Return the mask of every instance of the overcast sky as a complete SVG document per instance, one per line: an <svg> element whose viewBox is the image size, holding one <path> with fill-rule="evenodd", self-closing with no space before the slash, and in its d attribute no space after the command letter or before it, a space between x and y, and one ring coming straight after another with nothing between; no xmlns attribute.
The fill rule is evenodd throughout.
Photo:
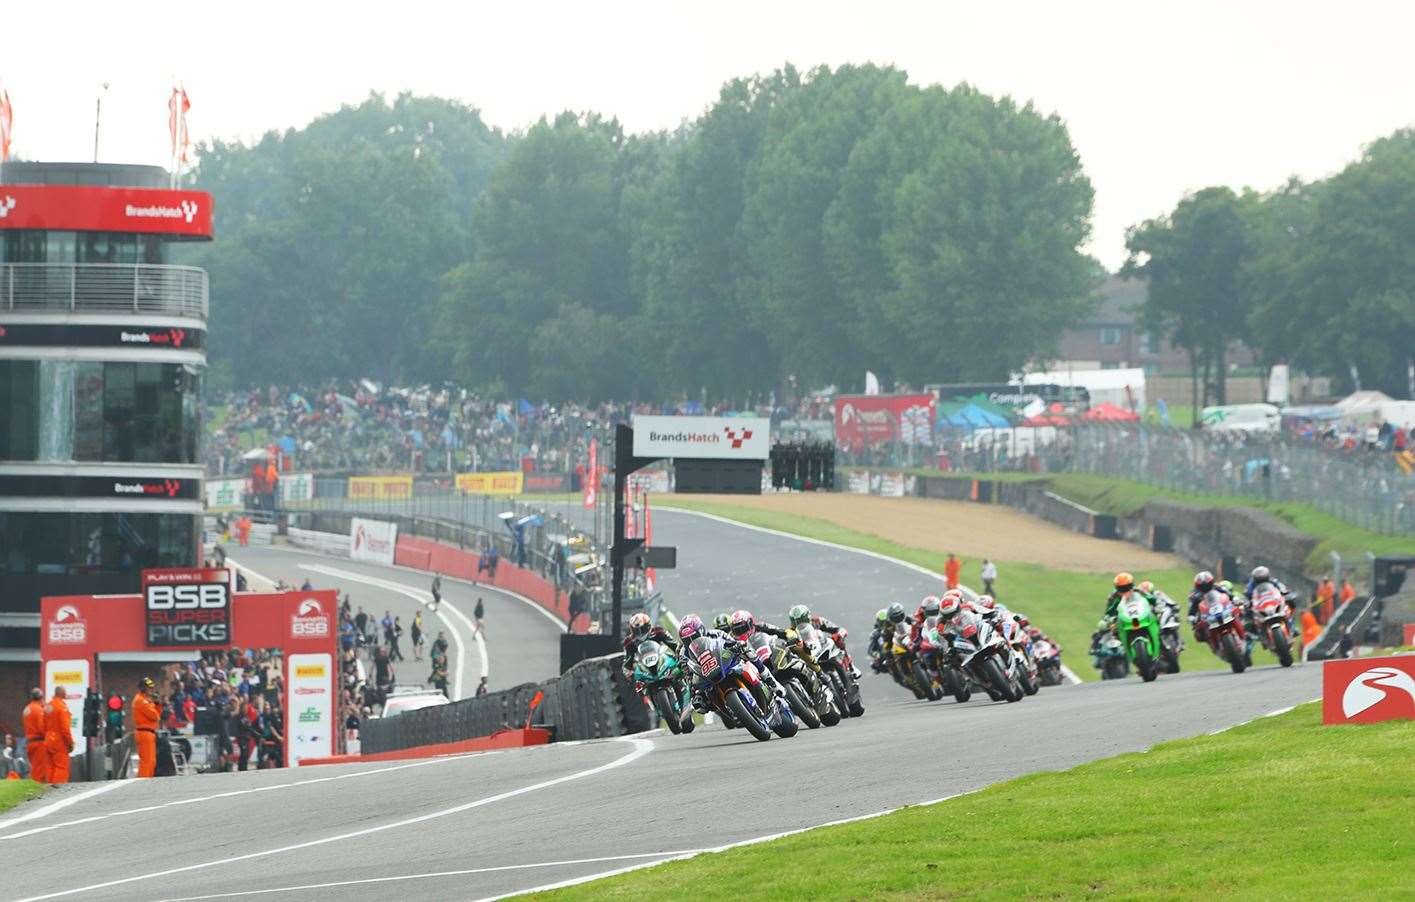
<svg viewBox="0 0 1415 902"><path fill-rule="evenodd" d="M780 67L870 61L902 67L917 84L969 82L990 93L1012 95L1063 117L1097 193L1091 250L1110 267L1122 262L1125 227L1169 209L1184 193L1212 184L1271 188L1293 174L1306 178L1328 175L1357 157L1363 144L1415 121L1415 2L1141 2L934 3L858 2L547 2L522 4L286 3L87 4L10 3L0 22L0 81L15 105L14 152L32 160L91 159L95 97L106 80L100 160L165 164L168 145L165 99L174 77L184 82L192 100L192 138L253 138L268 130L293 127L375 91L438 94L477 105L491 124L515 131L547 112L593 109L617 116L632 131L668 128L702 113L728 78Z"/></svg>

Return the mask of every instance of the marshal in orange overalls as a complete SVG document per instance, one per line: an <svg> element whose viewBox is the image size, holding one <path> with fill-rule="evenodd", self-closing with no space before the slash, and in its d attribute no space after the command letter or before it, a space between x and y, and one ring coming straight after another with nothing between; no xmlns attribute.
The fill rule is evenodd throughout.
<svg viewBox="0 0 1415 902"><path fill-rule="evenodd" d="M26 754L31 766L31 779L41 783L47 782L49 770L49 757L45 742L44 713L44 705L41 699L34 699L25 707L23 715L23 723L26 740Z"/></svg>
<svg viewBox="0 0 1415 902"><path fill-rule="evenodd" d="M59 785L69 782L70 754L74 747L71 726L71 715L66 703L62 687L58 687L53 698L45 708L45 743L48 754L48 784Z"/></svg>
<svg viewBox="0 0 1415 902"><path fill-rule="evenodd" d="M161 707L148 697L147 692L141 689L133 696L132 713L135 730L134 736L139 758L138 778L146 778L155 777L156 757L156 730L160 721Z"/></svg>

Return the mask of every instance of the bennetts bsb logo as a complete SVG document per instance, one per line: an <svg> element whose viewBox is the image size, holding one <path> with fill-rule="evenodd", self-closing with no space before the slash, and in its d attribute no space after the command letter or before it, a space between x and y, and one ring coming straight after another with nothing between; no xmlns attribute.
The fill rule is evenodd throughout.
<svg viewBox="0 0 1415 902"><path fill-rule="evenodd" d="M77 609L73 605L65 604L58 609L53 620L48 625L48 643L53 644L83 644L86 640L86 623Z"/></svg>
<svg viewBox="0 0 1415 902"><path fill-rule="evenodd" d="M308 598L301 601L291 621L291 636L295 638L322 638L330 635L331 626L329 616L325 613L321 604L317 599Z"/></svg>

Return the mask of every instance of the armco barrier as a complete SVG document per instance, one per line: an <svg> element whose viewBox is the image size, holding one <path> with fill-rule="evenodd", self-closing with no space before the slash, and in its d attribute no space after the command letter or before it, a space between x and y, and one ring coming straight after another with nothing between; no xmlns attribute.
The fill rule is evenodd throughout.
<svg viewBox="0 0 1415 902"><path fill-rule="evenodd" d="M398 760L460 754L545 744L552 738L549 730L532 727L502 730L487 736L470 739L375 753L365 753L301 759L300 766L304 767L316 765Z"/></svg>
<svg viewBox="0 0 1415 902"><path fill-rule="evenodd" d="M394 561L398 565L439 572L452 577L474 581L510 591L528 598L553 614L563 622L569 622L569 595L559 591L553 583L530 571L519 567L503 558L499 561L494 579L477 570L479 559L478 553L415 536L399 535L396 546Z"/></svg>
<svg viewBox="0 0 1415 902"><path fill-rule="evenodd" d="M586 660L557 677L435 707L414 710L386 719L365 719L360 730L361 750L364 755L375 755L490 736L498 731L523 726L530 715L532 725L548 728L559 741L609 737L644 731L652 726L650 713L620 673L620 655ZM544 693L542 701L532 714L530 706L536 691Z"/></svg>

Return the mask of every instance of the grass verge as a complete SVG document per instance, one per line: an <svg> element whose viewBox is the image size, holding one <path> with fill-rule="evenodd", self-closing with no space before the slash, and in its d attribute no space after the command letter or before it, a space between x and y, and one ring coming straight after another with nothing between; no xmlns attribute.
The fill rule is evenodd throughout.
<svg viewBox="0 0 1415 902"><path fill-rule="evenodd" d="M0 780L0 812L7 810L23 802L41 795L46 791L47 786L32 780Z"/></svg>
<svg viewBox="0 0 1415 902"><path fill-rule="evenodd" d="M1063 898L1190 899L1241 898L1411 898L1415 893L1415 834L1408 828L1415 792L1409 765L1415 721L1366 726L1322 727L1319 705L1311 704L1218 734L1163 743L1143 753L1124 754L1063 771L1036 773L941 803L649 868L535 897L554 900L652 898L691 890L704 898L740 898L748 887L752 898L781 899Z"/></svg>
<svg viewBox="0 0 1415 902"><path fill-rule="evenodd" d="M1092 573L1052 570L1033 563L996 561L1000 576L996 586L999 599L1010 607L1026 614L1063 647L1063 660L1083 680L1099 679L1086 654L1092 633L1104 609L1114 573ZM947 555L906 546L873 535L845 528L827 521L781 512L734 506L730 504L676 498L664 505L708 513L744 523L870 551L913 563L942 574ZM1178 568L1137 573L1139 579L1149 579L1179 601L1187 594L1193 572ZM1226 666L1206 649L1188 640L1188 648L1180 660L1184 669L1215 669ZM869 602L879 608L898 600L912 610L918 599L880 597ZM963 572L976 574L981 566L981 559L963 557ZM1275 659L1260 647L1253 652L1255 664L1275 663ZM699 611L705 617L717 612Z"/></svg>

